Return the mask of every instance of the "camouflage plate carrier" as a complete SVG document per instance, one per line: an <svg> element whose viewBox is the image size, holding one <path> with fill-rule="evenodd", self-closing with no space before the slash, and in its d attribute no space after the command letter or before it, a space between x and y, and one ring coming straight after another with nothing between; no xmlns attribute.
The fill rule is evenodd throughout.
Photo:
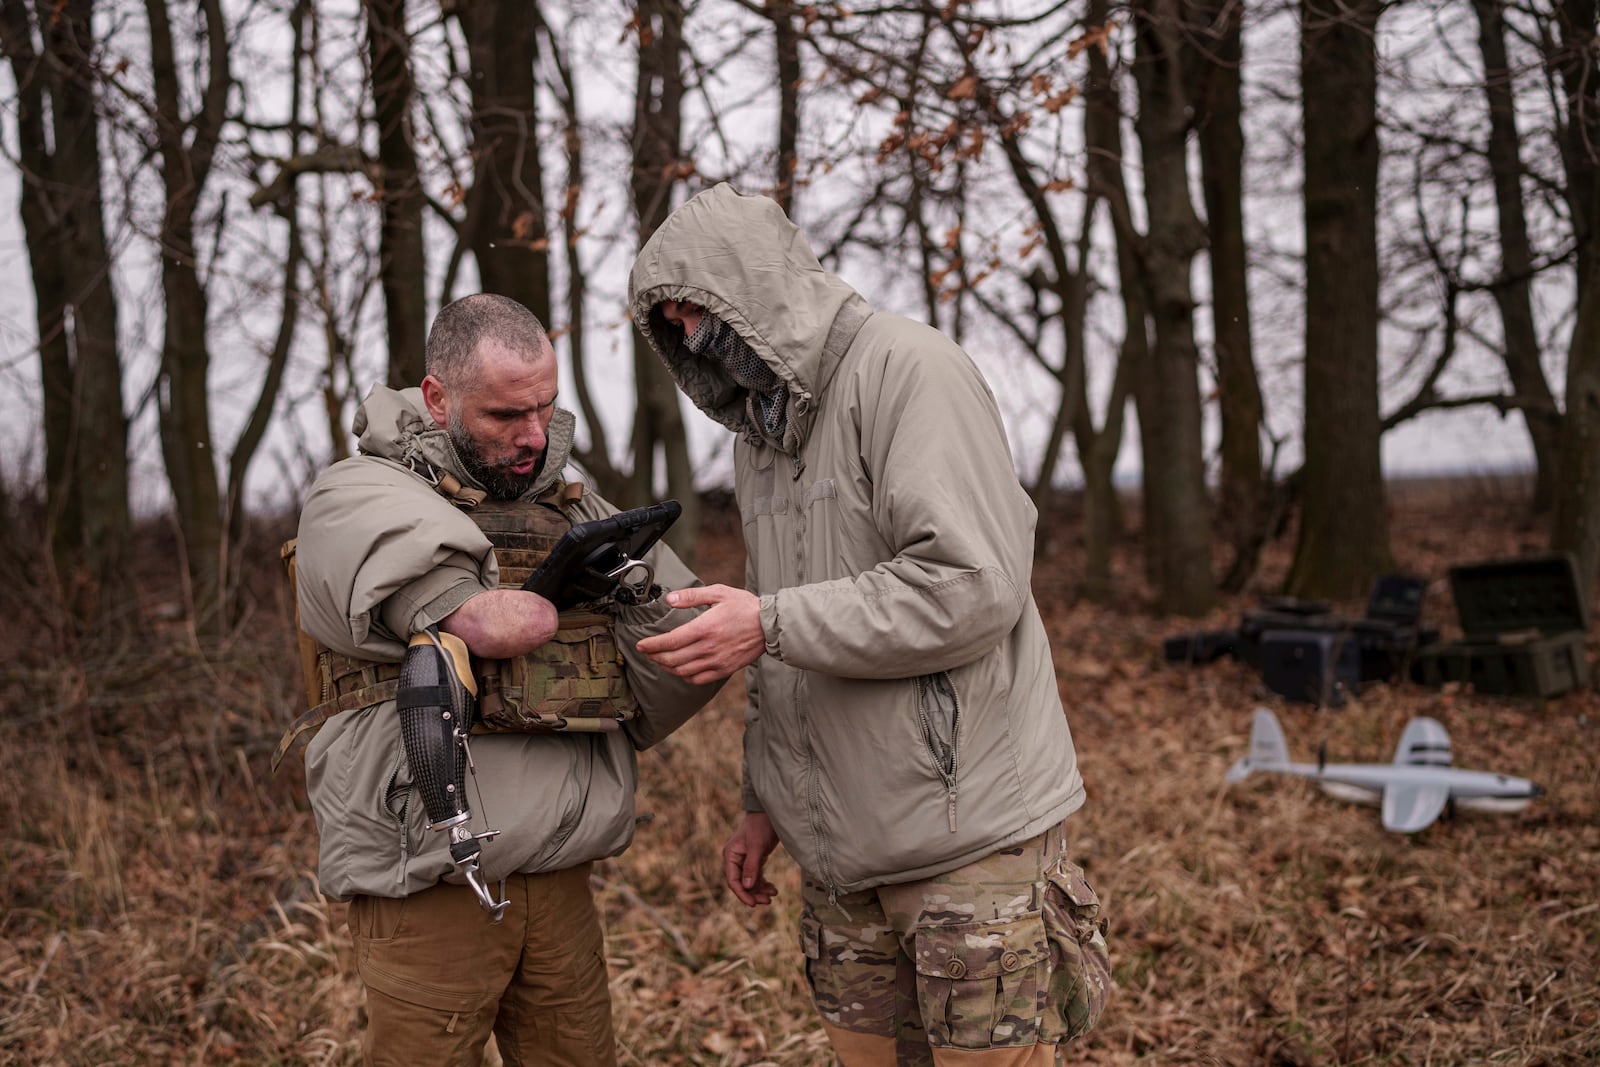
<svg viewBox="0 0 1600 1067"><path fill-rule="evenodd" d="M478 713L472 732L598 732L615 730L637 714L637 704L627 683L613 615L602 608L581 606L559 614L557 631L548 643L520 656L501 660L473 660L479 684ZM274 773L285 754L334 715L396 698L401 663L358 659L334 652L300 629L295 581L295 542L291 539L281 550L296 603L296 619L308 710L296 720L280 742L273 760ZM472 517L494 547L502 589L520 586L571 526L570 509L582 497L583 484L559 482L534 502L493 502L467 489L453 494L442 483L439 490Z"/></svg>

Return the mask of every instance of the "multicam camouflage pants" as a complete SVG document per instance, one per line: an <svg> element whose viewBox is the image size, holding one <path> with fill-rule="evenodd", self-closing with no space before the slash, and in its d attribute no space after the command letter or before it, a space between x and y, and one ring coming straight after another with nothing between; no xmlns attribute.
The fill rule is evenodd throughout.
<svg viewBox="0 0 1600 1067"><path fill-rule="evenodd" d="M1049 1067L1058 1045L1089 1030L1097 1021L1110 987L1109 964L1100 905L1081 868L1067 860L1064 830L1059 828L932 879L840 895L830 903L826 886L808 876L804 881L800 939L816 1004L842 1067Z"/></svg>

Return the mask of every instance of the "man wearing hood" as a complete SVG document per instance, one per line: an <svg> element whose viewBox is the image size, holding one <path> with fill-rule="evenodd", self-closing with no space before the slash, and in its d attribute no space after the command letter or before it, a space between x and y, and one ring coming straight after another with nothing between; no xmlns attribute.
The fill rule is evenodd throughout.
<svg viewBox="0 0 1600 1067"><path fill-rule="evenodd" d="M801 946L822 1024L845 1067L929 1063L945 1067L1037 1067L1054 1062L1056 1046L1093 1026L1110 985L1099 900L1067 853L1067 818L1084 803L1084 789L1030 580L1035 511L1018 482L996 404L976 367L958 346L930 327L873 309L845 282L823 270L803 236L774 202L719 185L679 207L643 246L629 277L633 317L688 398L735 433L735 485L747 550L747 589L711 586L669 594L670 604L709 609L699 618L638 648L688 681L711 682L744 667L749 697L745 721L744 818L723 852L728 886L745 905L769 903L775 890L761 872L779 840L803 870Z"/></svg>
<svg viewBox="0 0 1600 1067"><path fill-rule="evenodd" d="M695 616L659 601L619 609L574 645L609 650L596 663L627 681L627 713L554 732L476 733L470 740L471 775L466 778L471 832L499 831L481 846L479 887L464 883L447 834L430 830L421 771L411 766L395 697L409 638L432 628L462 640L478 665L528 663L530 653L556 651L555 668L529 667L516 677L530 702L537 700L536 670L567 678L562 617L546 599L499 581L518 552L492 545L483 514L496 511L522 522L533 509L558 526L614 514L571 458L574 416L556 406L557 364L542 324L520 304L503 297L478 294L441 309L427 338L427 375L419 389L374 388L355 417L360 455L333 465L316 481L301 515L295 560L301 626L323 646L325 720L306 748L306 786L320 832L320 889L333 900L350 900L349 923L367 996L366 1058L369 1064L478 1064L491 1031L507 1063L590 1066L616 1063L601 928L588 882L593 861L622 852L634 832L635 750L657 742L705 703L717 688L675 678L635 652L635 642ZM699 582L668 548L659 544L647 557L661 586L680 589ZM507 905L496 922L485 914L497 897Z"/></svg>

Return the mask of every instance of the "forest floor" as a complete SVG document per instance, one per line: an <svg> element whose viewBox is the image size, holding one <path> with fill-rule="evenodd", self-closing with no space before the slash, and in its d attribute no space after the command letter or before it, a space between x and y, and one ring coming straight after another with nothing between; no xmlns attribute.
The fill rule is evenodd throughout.
<svg viewBox="0 0 1600 1067"><path fill-rule="evenodd" d="M1180 630L1225 626L1283 576L1293 539L1271 544L1256 591L1228 601L1206 620L1160 619L1150 612L1133 536L1118 549L1119 599L1102 607L1076 600L1079 550L1073 516L1062 515L1034 578L1088 790L1088 805L1072 819L1073 850L1105 902L1116 987L1102 1023L1065 1057L1084 1064L1575 1064L1600 1062L1600 698L1588 690L1541 703L1399 684L1371 687L1334 712L1268 700L1248 668L1229 662L1192 670L1162 664L1159 639ZM275 559L278 530L260 530L251 615L231 639L201 654L181 624L172 548L155 529L140 540L146 630L120 645L69 639L26 564L4 561L0 677L0 1064L356 1064L363 1007L341 906L315 892L316 831L297 766L271 779L267 762L299 694L289 607ZM631 850L597 866L622 1064L801 1065L832 1062L809 1003L797 949L798 872L780 852L771 868L781 893L772 907L747 911L721 886L719 851L737 816L742 690L737 680L679 734L640 758L642 823ZM1416 836L1383 832L1375 810L1330 799L1305 782L1264 775L1226 788L1223 771L1246 750L1252 707L1276 707L1296 758L1387 762L1409 716L1431 714L1451 732L1458 765L1531 777L1549 791L1520 815L1448 817ZM1393 546L1400 567L1431 578L1425 617L1453 634L1448 564L1540 549L1543 537L1518 486L1481 479L1393 487ZM736 520L723 511L710 522L698 552L707 580L738 581L743 567Z"/></svg>

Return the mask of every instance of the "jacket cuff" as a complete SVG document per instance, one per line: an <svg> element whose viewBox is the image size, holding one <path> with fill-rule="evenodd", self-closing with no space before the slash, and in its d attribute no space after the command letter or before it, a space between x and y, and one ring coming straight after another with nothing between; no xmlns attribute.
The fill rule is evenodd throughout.
<svg viewBox="0 0 1600 1067"><path fill-rule="evenodd" d="M480 582L454 574L436 572L411 583L392 594L384 601L381 611L382 622L401 642L447 617L474 596L487 590Z"/></svg>
<svg viewBox="0 0 1600 1067"><path fill-rule="evenodd" d="M764 636L766 653L781 661L782 659L779 645L780 635L777 594L762 595L759 600L759 617Z"/></svg>
<svg viewBox="0 0 1600 1067"><path fill-rule="evenodd" d="M743 813L764 813L766 809L747 780L741 783L741 801Z"/></svg>

